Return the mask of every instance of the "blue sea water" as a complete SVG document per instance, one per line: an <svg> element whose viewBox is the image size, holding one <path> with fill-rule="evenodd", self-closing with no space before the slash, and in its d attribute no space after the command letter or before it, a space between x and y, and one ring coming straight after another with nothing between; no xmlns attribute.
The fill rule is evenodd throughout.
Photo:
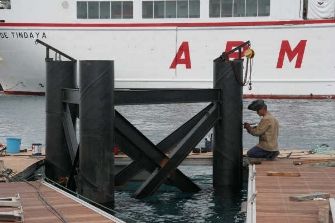
<svg viewBox="0 0 335 223"><path fill-rule="evenodd" d="M160 192L146 199L138 200L131 197L133 191L117 191L115 195L116 199L116 211L121 213L137 222L244 222L245 214L240 212L240 203L246 200L246 185L239 194L227 197L227 193L216 193L212 188L212 168L207 166L188 167L182 165L181 170L203 189L200 193L192 194L186 194L178 191ZM279 140L280 148L301 149L312 149L322 144L326 144L335 149L335 100L266 100L270 112L279 119L280 127L280 135ZM22 139L22 148L30 147L32 143L45 143L45 97L27 96L14 96L0 95L0 143L5 143L6 137L17 137ZM157 143L207 105L205 104L186 104L170 105L120 106L116 108L150 139L155 143ZM246 109L251 100L244 100L244 121L253 122L258 122L260 118L253 112ZM248 148L257 143L257 138L251 136L244 132L243 139L244 148Z"/></svg>
<svg viewBox="0 0 335 223"><path fill-rule="evenodd" d="M179 169L189 177L198 185L203 189L197 193L184 193L175 189L173 190L164 189L159 191L154 195L144 199L140 200L131 197L134 191L118 191L115 193L116 211L125 214L115 215L119 218L126 217L126 222L173 222L177 223L202 222L223 223L221 222L234 223L241 223L245 221L246 213L241 211L241 206L242 202L247 200L247 179L245 179L241 190L236 192L221 191L223 192L214 191L212 185L212 167L208 166L180 166Z"/></svg>

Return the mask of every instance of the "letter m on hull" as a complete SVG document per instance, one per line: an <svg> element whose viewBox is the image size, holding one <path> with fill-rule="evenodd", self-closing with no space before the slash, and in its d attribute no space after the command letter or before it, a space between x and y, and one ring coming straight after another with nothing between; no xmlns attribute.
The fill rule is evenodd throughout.
<svg viewBox="0 0 335 223"><path fill-rule="evenodd" d="M281 46L277 62L277 68L283 68L284 58L286 54L290 62L296 57L297 57L295 65L295 68L301 68L302 63L304 55L305 48L306 46L307 40L301 40L293 50L292 49L288 40L283 40Z"/></svg>

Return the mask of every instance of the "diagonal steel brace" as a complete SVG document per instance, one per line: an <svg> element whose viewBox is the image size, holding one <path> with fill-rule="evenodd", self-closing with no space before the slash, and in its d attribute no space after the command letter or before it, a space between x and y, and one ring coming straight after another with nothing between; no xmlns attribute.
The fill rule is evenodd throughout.
<svg viewBox="0 0 335 223"><path fill-rule="evenodd" d="M165 180L169 177L173 179L173 172L177 167L187 156L191 150L202 138L215 124L219 118L219 111L216 104L209 110L207 115L200 120L199 122L185 137L176 147L172 153L171 156L164 165L158 167L153 171L151 175L141 186L135 193L135 198L143 198L152 194L156 191Z"/></svg>
<svg viewBox="0 0 335 223"><path fill-rule="evenodd" d="M129 157L136 161L140 162L142 167L146 169L148 172L152 172L156 168L160 167L170 158L161 151L147 138L138 130L126 119L119 113L115 110L115 130L116 140L121 143L120 147ZM172 172L173 178L167 178L172 180L174 185L178 187L181 191L190 192L196 192L201 189L195 184L186 176L180 171L177 169Z"/></svg>
<svg viewBox="0 0 335 223"><path fill-rule="evenodd" d="M189 131L195 126L204 115L208 112L212 105L210 104L189 120L168 136L155 146L164 153L166 153L172 150ZM140 161L133 161L133 162L119 172L115 177L115 185L118 186L125 184L126 182L143 170L143 168L141 165ZM122 140L118 137L115 138L121 140L116 140L116 144L120 142L117 142ZM128 145L123 145L126 146Z"/></svg>

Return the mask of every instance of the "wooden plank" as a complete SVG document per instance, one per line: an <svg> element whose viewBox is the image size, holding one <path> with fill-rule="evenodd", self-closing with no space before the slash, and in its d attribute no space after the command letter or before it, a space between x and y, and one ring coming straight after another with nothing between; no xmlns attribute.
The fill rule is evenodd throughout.
<svg viewBox="0 0 335 223"><path fill-rule="evenodd" d="M261 165L256 165L255 167L257 172L256 179L257 201L257 223L266 223L271 222L290 223L294 222L313 223L318 222L319 218L319 207L329 203L329 201L324 199L312 200L301 202L291 201L289 197L299 194L309 194L315 192L322 192L329 193L333 199L335 195L335 171L334 167L325 167L321 168L310 165L306 165L296 166L292 164L292 159L279 159L275 161L263 161ZM302 175L299 177L270 177L265 174L269 171L280 172L298 172ZM308 154L306 159L318 159L318 156ZM319 159L330 158L335 158L330 156L324 156ZM330 217L329 221L332 222Z"/></svg>
<svg viewBox="0 0 335 223"><path fill-rule="evenodd" d="M329 206L328 204L320 207L319 206L318 217L318 223L329 223Z"/></svg>
<svg viewBox="0 0 335 223"><path fill-rule="evenodd" d="M320 192L316 192L314 193L306 194L294 195L289 197L291 201L306 201L316 199L327 199L331 196L330 195L329 193Z"/></svg>
<svg viewBox="0 0 335 223"><path fill-rule="evenodd" d="M268 171L267 174L267 176L279 176L294 177L299 177L300 175L300 173L296 172L280 172L272 171Z"/></svg>
<svg viewBox="0 0 335 223"><path fill-rule="evenodd" d="M293 164L296 165L310 164L315 163L328 162L335 161L335 159L333 158L324 158L320 159L311 159L295 160L294 159Z"/></svg>
<svg viewBox="0 0 335 223"><path fill-rule="evenodd" d="M65 218L67 222L107 223L114 222L124 223L124 222L92 206L83 201L81 201L77 198L62 191L62 193L55 189L42 182L36 181L28 183L24 182L2 183L0 185L0 197L9 197L19 193L22 204L22 208L24 211L24 222L31 223L61 222L59 217ZM1 211L11 211L14 209L1 207Z"/></svg>

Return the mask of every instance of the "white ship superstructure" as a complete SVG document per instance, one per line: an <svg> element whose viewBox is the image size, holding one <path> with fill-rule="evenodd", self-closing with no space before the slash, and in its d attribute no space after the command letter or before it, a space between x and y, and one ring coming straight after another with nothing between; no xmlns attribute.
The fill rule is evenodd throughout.
<svg viewBox="0 0 335 223"><path fill-rule="evenodd" d="M256 53L252 70L253 90L244 89L244 95L312 95L335 96L335 40L335 0L182 0L146 0L100 1L94 0L86 1L64 0L2 0L0 4L0 84L6 93L43 93L45 89L45 47L35 44L35 40L39 39L64 52L77 60L115 60L115 69L116 87L123 88L208 88L212 87L213 60L224 51L231 49L249 39Z"/></svg>

